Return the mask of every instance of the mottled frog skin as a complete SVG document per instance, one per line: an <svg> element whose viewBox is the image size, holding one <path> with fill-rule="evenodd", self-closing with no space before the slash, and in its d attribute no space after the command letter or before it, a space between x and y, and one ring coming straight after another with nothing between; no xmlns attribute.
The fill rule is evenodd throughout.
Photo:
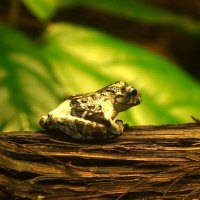
<svg viewBox="0 0 200 200"><path fill-rule="evenodd" d="M69 97L63 102L55 109L53 111L49 112L47 116L43 116L40 120L40 124L43 128L48 129L57 130L71 136L76 139L91 139L110 138L121 135L123 132L124 126L122 121L120 120L113 121L117 114L141 103L141 95L134 87L130 86L124 81L119 81L95 92L91 93L82 94Z"/></svg>

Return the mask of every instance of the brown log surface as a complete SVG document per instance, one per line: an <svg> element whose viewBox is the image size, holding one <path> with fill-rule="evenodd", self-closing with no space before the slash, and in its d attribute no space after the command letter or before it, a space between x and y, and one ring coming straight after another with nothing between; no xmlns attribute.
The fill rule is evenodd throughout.
<svg viewBox="0 0 200 200"><path fill-rule="evenodd" d="M110 200L129 199L143 200L148 199L181 199L185 200L196 199L200 199L200 126L197 124L187 124L183 125L150 126L132 127L125 131L123 135L117 138L107 140L91 141L78 141L62 134L48 131L39 131L9 132L0 134L0 199L55 200L66 200L79 199L83 200L92 199Z"/></svg>

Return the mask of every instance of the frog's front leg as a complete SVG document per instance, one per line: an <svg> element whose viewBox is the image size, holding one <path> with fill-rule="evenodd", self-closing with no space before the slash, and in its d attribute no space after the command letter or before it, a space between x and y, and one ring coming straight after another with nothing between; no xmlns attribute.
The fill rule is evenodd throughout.
<svg viewBox="0 0 200 200"><path fill-rule="evenodd" d="M40 125L44 128L59 130L71 136L76 139L90 139L101 138L105 138L109 137L107 133L107 131L105 125L92 121L82 118L71 116L57 116L49 115L41 118L40 123Z"/></svg>
<svg viewBox="0 0 200 200"><path fill-rule="evenodd" d="M110 131L116 135L121 135L123 133L124 127L122 120L117 120L114 122L111 118L109 119L110 127L109 126L108 131Z"/></svg>
<svg viewBox="0 0 200 200"><path fill-rule="evenodd" d="M116 120L114 123L113 119L118 114L114 108L111 102L110 103L109 105L108 103L102 106L102 108L103 118L108 122L109 126L107 126L107 130L112 133L117 136L121 135L123 133L124 127L123 122L120 120Z"/></svg>

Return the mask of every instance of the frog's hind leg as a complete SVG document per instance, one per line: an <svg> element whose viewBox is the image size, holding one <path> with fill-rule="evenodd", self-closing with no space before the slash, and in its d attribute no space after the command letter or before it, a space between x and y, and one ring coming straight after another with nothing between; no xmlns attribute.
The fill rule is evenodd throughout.
<svg viewBox="0 0 200 200"><path fill-rule="evenodd" d="M90 139L103 138L107 138L107 132L106 127L102 124L88 120L87 120L83 118L79 118L72 116L59 116L59 118L49 115L48 118L48 120L45 120L48 125L46 124L42 124L40 121L41 126L45 128L46 126L49 129L54 129L59 130L71 136L76 139Z"/></svg>

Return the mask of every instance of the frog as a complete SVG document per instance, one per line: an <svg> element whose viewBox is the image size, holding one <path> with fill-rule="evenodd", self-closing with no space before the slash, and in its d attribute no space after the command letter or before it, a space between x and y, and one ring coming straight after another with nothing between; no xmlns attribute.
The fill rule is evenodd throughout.
<svg viewBox="0 0 200 200"><path fill-rule="evenodd" d="M117 115L121 112L125 111L132 107L139 105L141 102L141 93L134 87L130 85L124 81L120 80L103 88L91 93L79 94L67 97L58 107L51 111L40 119L39 124L45 129L53 130L61 132L67 134L73 138L82 140L87 139L103 139L116 137L122 135L124 129L124 125L122 120L114 120Z"/></svg>

